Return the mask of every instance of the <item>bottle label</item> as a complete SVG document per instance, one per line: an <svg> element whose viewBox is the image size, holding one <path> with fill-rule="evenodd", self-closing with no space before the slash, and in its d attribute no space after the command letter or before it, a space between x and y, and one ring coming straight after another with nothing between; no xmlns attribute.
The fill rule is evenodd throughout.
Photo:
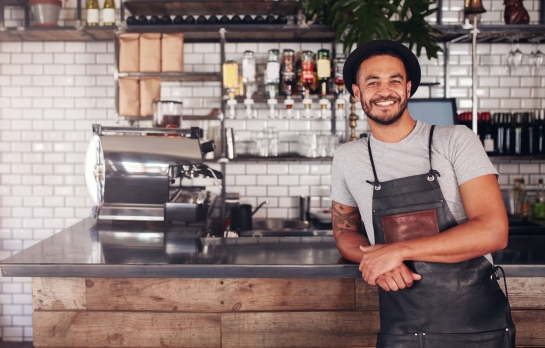
<svg viewBox="0 0 545 348"><path fill-rule="evenodd" d="M115 17L116 13L116 10L113 8L104 8L102 12L103 22L104 23L115 23L116 21Z"/></svg>
<svg viewBox="0 0 545 348"><path fill-rule="evenodd" d="M485 139L484 140L484 148L486 152L494 152L495 148L494 144L494 140L489 138Z"/></svg>
<svg viewBox="0 0 545 348"><path fill-rule="evenodd" d="M280 73L280 64L277 62L268 62L266 68L266 79L270 81L274 81L279 79Z"/></svg>
<svg viewBox="0 0 545 348"><path fill-rule="evenodd" d="M87 9L87 24L98 24L99 22L99 9Z"/></svg>
<svg viewBox="0 0 545 348"><path fill-rule="evenodd" d="M323 78L330 78L331 74L331 70L330 61L327 59L321 59L317 61L317 72L318 78L322 79Z"/></svg>

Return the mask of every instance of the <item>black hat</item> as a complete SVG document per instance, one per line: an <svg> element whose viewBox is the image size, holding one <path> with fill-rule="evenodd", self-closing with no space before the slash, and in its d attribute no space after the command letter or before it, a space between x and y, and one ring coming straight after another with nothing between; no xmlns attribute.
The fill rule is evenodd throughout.
<svg viewBox="0 0 545 348"><path fill-rule="evenodd" d="M372 54L382 51L390 51L398 55L404 63L407 75L407 80L412 82L411 91L411 96L417 91L421 78L421 71L419 62L413 52L405 46L398 42L390 40L375 40L364 44L352 52L346 60L343 71L344 80L346 88L351 95L354 96L352 88L352 84L356 84L358 68L362 62Z"/></svg>

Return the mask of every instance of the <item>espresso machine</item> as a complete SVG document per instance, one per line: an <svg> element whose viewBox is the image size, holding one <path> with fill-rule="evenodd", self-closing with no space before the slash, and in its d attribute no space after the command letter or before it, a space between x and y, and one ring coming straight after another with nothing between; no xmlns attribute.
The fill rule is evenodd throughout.
<svg viewBox="0 0 545 348"><path fill-rule="evenodd" d="M204 221L207 214L209 200L203 187L184 185L190 179L201 176L213 178L219 186L218 180L222 179L222 173L212 169L203 163L204 154L213 151L215 147L213 141L201 143L202 129L196 127L188 129L104 127L95 123L93 127L93 137L89 144L85 161L85 177L88 190L96 205L93 208L93 217L104 220L161 221L190 223Z"/></svg>

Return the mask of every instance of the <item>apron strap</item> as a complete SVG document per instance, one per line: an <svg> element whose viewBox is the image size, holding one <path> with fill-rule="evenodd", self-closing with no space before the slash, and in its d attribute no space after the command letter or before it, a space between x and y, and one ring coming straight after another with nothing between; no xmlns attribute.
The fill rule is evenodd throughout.
<svg viewBox="0 0 545 348"><path fill-rule="evenodd" d="M368 145L368 152L372 168L374 176L374 181L372 182L368 180L366 180L366 182L372 185L375 189L376 190L380 190L381 188L376 172L376 170L372 154L370 142L371 139L369 138L367 139Z"/></svg>
<svg viewBox="0 0 545 348"><path fill-rule="evenodd" d="M432 140L435 127L435 125L432 125L431 128L429 138L429 148L428 146L429 156L430 170L428 173L428 181L433 181L438 175L440 178L440 173L432 168L432 157L431 159L432 153Z"/></svg>

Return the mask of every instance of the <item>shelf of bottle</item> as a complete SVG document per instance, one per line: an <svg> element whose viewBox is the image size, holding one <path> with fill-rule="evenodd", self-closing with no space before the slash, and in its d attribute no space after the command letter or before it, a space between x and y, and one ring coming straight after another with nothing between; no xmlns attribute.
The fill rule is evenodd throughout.
<svg viewBox="0 0 545 348"><path fill-rule="evenodd" d="M184 41L189 42L219 42L220 37L219 30L224 27L227 32L225 36L228 42L275 42L279 41L306 42L332 42L335 38L335 34L328 25L313 25L306 27L301 27L297 25L265 24L236 24L228 24L180 25L171 24L173 25L135 25L127 26L122 29L125 32L160 32L164 33L175 32L180 32L184 33Z"/></svg>
<svg viewBox="0 0 545 348"><path fill-rule="evenodd" d="M253 96L254 103L266 103L270 98L265 95L259 94ZM299 95L293 95L291 96L295 103L302 103L303 96ZM278 105L283 105L284 99L285 101L287 97L284 95L280 95L275 98L278 102ZM322 98L321 95L312 94L314 95L310 95L310 99L315 103ZM237 102L243 104L246 97L244 96L236 96L235 98ZM331 101L337 99L338 97L334 95L326 95L326 99Z"/></svg>
<svg viewBox="0 0 545 348"><path fill-rule="evenodd" d="M117 27L111 26L95 26L83 27L59 26L57 27L28 27L24 28L18 27L9 27L4 30L0 31L0 41L110 41L114 39L114 33Z"/></svg>
<svg viewBox="0 0 545 348"><path fill-rule="evenodd" d="M206 115L202 116L194 115L184 115L186 116L182 116L182 120L193 121L221 121L223 118L220 116L214 116ZM125 120L130 121L149 121L153 120L153 116L127 116L119 115L119 117Z"/></svg>
<svg viewBox="0 0 545 348"><path fill-rule="evenodd" d="M235 13L244 14L267 15L272 13L290 15L296 14L299 7L299 0L245 0L231 1L209 0L125 0L124 5L132 14L161 15L166 14L189 15L226 15Z"/></svg>
<svg viewBox="0 0 545 348"><path fill-rule="evenodd" d="M515 39L522 43L532 42L537 40L541 40L545 39L545 25L478 25L479 32L477 36L477 41L480 43L508 43ZM468 35L463 39L456 42L467 43L471 42L471 28L467 29L463 28L462 25L434 25L433 27L442 33L435 35L442 41L448 42L459 38L464 35Z"/></svg>
<svg viewBox="0 0 545 348"><path fill-rule="evenodd" d="M120 72L116 74L119 78L128 77L158 77L165 81L184 81L188 82L203 81L221 81L221 73L217 72Z"/></svg>

